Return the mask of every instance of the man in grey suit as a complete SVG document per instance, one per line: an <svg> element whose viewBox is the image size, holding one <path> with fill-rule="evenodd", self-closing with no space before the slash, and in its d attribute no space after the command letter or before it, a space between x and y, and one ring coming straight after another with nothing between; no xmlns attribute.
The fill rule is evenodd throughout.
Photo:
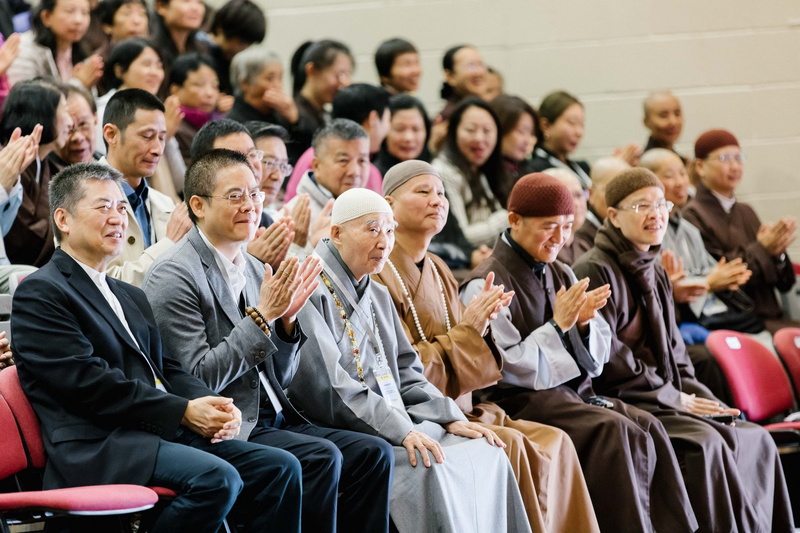
<svg viewBox="0 0 800 533"><path fill-rule="evenodd" d="M301 265L295 257L284 261L273 276L272 270L244 252L244 247L254 236L260 218L263 195L247 157L231 150L215 149L194 161L186 171L185 197L194 226L174 247L162 254L147 273L143 287L151 303L168 352L217 392L233 398L242 411L242 429L239 438L283 449L297 456L303 468L303 531L387 531L389 494L394 460L392 449L384 439L355 432L314 426L296 411L284 394L298 365L297 348L305 339L295 319L315 287L320 269L316 260L308 260ZM283 308L266 305L278 279L297 274L297 286Z"/></svg>

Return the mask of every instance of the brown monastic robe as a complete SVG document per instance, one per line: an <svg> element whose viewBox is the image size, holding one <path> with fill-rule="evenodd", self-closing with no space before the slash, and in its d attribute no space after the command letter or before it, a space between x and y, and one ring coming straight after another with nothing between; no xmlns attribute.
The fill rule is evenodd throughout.
<svg viewBox="0 0 800 533"><path fill-rule="evenodd" d="M612 409L587 404L584 400L594 394L588 374L581 366L580 376L560 385L544 390L536 390L503 384L487 390L486 399L497 403L509 416L556 426L568 433L576 448L601 530L605 532L693 532L697 526L669 439L662 425L651 414L614 399ZM485 279L489 272L495 272L495 283L516 292L510 308L513 323L523 340L549 322L553 315L554 296L559 287L573 285L567 267L558 262L546 265L542 282L525 261L503 238L498 238L492 255L468 275L467 283L470 279ZM573 357L577 361L575 344L582 342L576 327L568 331L565 340Z"/></svg>
<svg viewBox="0 0 800 533"><path fill-rule="evenodd" d="M570 265L574 264L575 261L592 247L585 241L581 239L578 239L576 235L572 242L563 246L558 255L558 260L565 264Z"/></svg>
<svg viewBox="0 0 800 533"><path fill-rule="evenodd" d="M559 429L534 422L513 420L497 405L490 403L473 404L471 392L495 384L501 377L498 361L483 338L471 325L461 324L463 305L458 297L458 284L446 264L438 257L429 253L420 270L398 242L390 255L391 265L387 264L381 273L372 278L388 287L406 334L422 360L425 377L446 395L454 399L470 420L484 425L496 433L507 446L505 450L516 476L533 532L595 532L599 529L574 446L568 436ZM392 265L400 275L413 301L420 325L427 340L422 340L415 323L413 313ZM442 281L451 327L448 332L445 323L442 295L435 273L428 258L434 262Z"/></svg>
<svg viewBox="0 0 800 533"><path fill-rule="evenodd" d="M740 257L746 262L753 275L742 288L754 301L754 312L764 320L766 328L772 333L783 327L800 327L800 322L786 319L774 292L775 288L784 293L792 288L795 282L794 270L788 255L782 260L772 257L757 240L757 235L761 222L753 209L749 205L736 201L730 212L726 213L719 201L705 185L698 184L696 197L691 200L682 211L684 218L700 230L706 250L717 260L724 256L729 260Z"/></svg>
<svg viewBox="0 0 800 533"><path fill-rule="evenodd" d="M787 532L794 531L788 496L777 450L769 434L757 425L740 421L733 427L690 414L681 407L680 391L715 400L708 389L696 379L674 316L674 305L670 280L660 264L660 246L651 247L647 252L636 249L608 219L598 233L595 246L576 263L575 271L578 276L590 278L590 289L610 283L612 296L601 312L616 335L612 342L612 353L602 375L593 381L597 392L620 398L655 415L667 430L681 465L689 496L702 532L750 532L754 531Z"/></svg>

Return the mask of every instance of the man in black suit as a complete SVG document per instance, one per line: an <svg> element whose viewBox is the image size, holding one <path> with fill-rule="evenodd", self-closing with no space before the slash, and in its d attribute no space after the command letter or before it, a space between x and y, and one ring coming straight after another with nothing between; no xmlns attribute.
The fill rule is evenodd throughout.
<svg viewBox="0 0 800 533"><path fill-rule="evenodd" d="M299 531L302 471L299 463L289 452L233 439L239 431L242 415L229 398L220 397L162 352L161 341L151 308L142 290L105 276L106 265L124 248L128 204L120 186L119 172L99 164L77 164L62 171L50 184L51 220L60 246L49 263L25 280L15 293L12 329L21 383L40 420L48 461L44 475L44 488L116 483L167 486L179 493L158 518L151 531L216 532L229 511L253 531ZM277 291L275 298L288 298L291 302L291 291Z"/></svg>

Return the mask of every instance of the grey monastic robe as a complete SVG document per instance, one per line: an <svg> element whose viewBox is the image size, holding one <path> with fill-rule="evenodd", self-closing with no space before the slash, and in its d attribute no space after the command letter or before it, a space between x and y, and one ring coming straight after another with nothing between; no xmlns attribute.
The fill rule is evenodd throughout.
<svg viewBox="0 0 800 533"><path fill-rule="evenodd" d="M290 398L312 419L323 425L345 428L383 437L395 446L396 460L390 507L391 518L400 532L440 531L444 532L531 531L510 464L502 450L488 444L485 439L468 439L446 433L441 424L466 419L456 404L425 379L420 359L409 343L387 289L365 278L357 291L351 274L327 239L323 239L315 249L325 264L324 269L335 286L334 275L345 283L345 288L361 310L354 310L340 289L336 291L354 330L361 357L365 386L359 382L353 350L340 313L327 287L321 283L298 318L308 335L308 339L301 349L297 373L289 388ZM412 467L402 441L415 428L440 442L446 454L446 462L426 468L419 461L417 467ZM366 320L373 315L378 327L372 329L382 345L386 360L404 405L404 410L395 407L383 397L374 373L378 358L366 328L374 326Z"/></svg>

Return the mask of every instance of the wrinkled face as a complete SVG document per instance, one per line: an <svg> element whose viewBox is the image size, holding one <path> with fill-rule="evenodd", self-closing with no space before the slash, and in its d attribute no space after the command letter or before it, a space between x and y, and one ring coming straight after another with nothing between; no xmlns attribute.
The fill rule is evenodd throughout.
<svg viewBox="0 0 800 533"><path fill-rule="evenodd" d="M464 47L457 51L453 57L453 71L445 70L445 79L448 84L455 88L456 92L462 96L482 96L485 90L486 82L487 70L482 58L478 50L472 47Z"/></svg>
<svg viewBox="0 0 800 533"><path fill-rule="evenodd" d="M684 163L676 154L665 154L663 159L659 166L654 170L654 174L659 178L665 189L664 194L666 200L671 201L678 207L682 207L689 201L688 190L690 181Z"/></svg>
<svg viewBox="0 0 800 533"><path fill-rule="evenodd" d="M61 207L54 212L55 223L62 233L62 245L69 249L71 254L89 266L95 268L100 264L104 264L122 253L125 243L128 204L119 184L109 180L87 180L82 183L83 195L70 213Z"/></svg>
<svg viewBox="0 0 800 533"><path fill-rule="evenodd" d="M449 204L440 178L433 175L421 175L411 179L395 190L388 199L394 213L394 218L398 225L398 230L408 234L421 234L429 237L437 234L442 230L447 219Z"/></svg>
<svg viewBox="0 0 800 533"><path fill-rule="evenodd" d="M661 95L651 98L648 107L648 111L644 119L644 124L650 131L654 138L663 142L668 146L672 146L678 139L682 133L683 119L681 105L678 99L672 95Z"/></svg>
<svg viewBox="0 0 800 533"><path fill-rule="evenodd" d="M264 206L268 206L275 201L285 176L281 169L288 164L288 158L286 146L280 138L276 137L263 137L256 140L256 147L263 152L262 165L262 175L260 183L260 190L265 193Z"/></svg>
<svg viewBox="0 0 800 533"><path fill-rule="evenodd" d="M636 248L646 251L652 246L661 244L667 229L667 222L669 215L663 191L657 187L646 187L627 196L615 207L609 207L608 216L613 224L620 229L622 233ZM639 205L639 212L634 211L631 207Z"/></svg>
<svg viewBox="0 0 800 533"><path fill-rule="evenodd" d="M67 109L71 117L73 125L70 131L67 143L62 148L55 150L59 157L70 164L82 162L92 162L95 149L97 119L85 98L78 93L71 93L67 101Z"/></svg>
<svg viewBox="0 0 800 533"><path fill-rule="evenodd" d="M205 6L202 0L167 0L157 2L156 7L158 14L162 17L167 28L183 30L198 30L202 24L205 13Z"/></svg>
<svg viewBox="0 0 800 533"><path fill-rule="evenodd" d="M262 205L260 201L254 201L251 195L259 193L259 185L252 170L244 164L233 164L218 172L212 198L191 197L192 210L198 219L198 226L215 246L225 246L231 244L248 242L253 239L261 217ZM241 195L244 201L239 205L232 205L228 198L232 195Z"/></svg>
<svg viewBox="0 0 800 533"><path fill-rule="evenodd" d="M410 52L398 55L395 59L390 70L390 78L384 79L385 83L393 88L398 92L413 92L419 89L419 82L422 72L421 66L419 60L419 54L414 52Z"/></svg>
<svg viewBox="0 0 800 533"><path fill-rule="evenodd" d="M490 157L497 143L497 127L491 115L486 110L474 105L465 111L460 122L457 127L456 137L458 149L472 166L476 168L482 166Z"/></svg>
<svg viewBox="0 0 800 533"><path fill-rule="evenodd" d="M127 88L137 88L145 90L153 94L157 93L165 75L162 62L155 50L148 48L144 48L141 53L130 65L127 71L123 73L118 65L117 68L117 77L122 80L122 85Z"/></svg>
<svg viewBox="0 0 800 533"><path fill-rule="evenodd" d="M738 146L732 145L719 148L713 151L703 160L697 160L695 168L707 187L723 195L732 196L741 181L743 173L743 163L741 150Z"/></svg>
<svg viewBox="0 0 800 533"><path fill-rule="evenodd" d="M311 89L317 99L323 103L331 103L340 90L352 83L352 77L354 66L352 60L347 54L339 53L333 63L325 69L317 70L312 68L307 78L307 83L310 84Z"/></svg>
<svg viewBox="0 0 800 533"><path fill-rule="evenodd" d="M364 138L348 141L333 137L329 137L321 145L312 162L315 180L337 197L347 190L356 187L363 187L367 180L370 170L369 150L370 146L368 139Z"/></svg>
<svg viewBox="0 0 800 533"><path fill-rule="evenodd" d="M386 148L389 153L402 161L419 158L425 148L426 132L424 118L417 108L398 110L390 118L390 128L386 138Z"/></svg>
<svg viewBox="0 0 800 533"><path fill-rule="evenodd" d="M261 159L261 155L256 148L255 144L249 134L242 132L237 132L215 139L212 148L217 149L227 149L238 152L247 157L250 164L252 165L256 175L261 176L263 171Z"/></svg>
<svg viewBox="0 0 800 533"><path fill-rule="evenodd" d="M164 113L158 110L150 110L138 109L134 116L135 120L122 133L114 124L105 124L104 129L104 136L108 144L109 159L113 161L119 171L127 178L149 177L153 175L163 153L166 141L166 126Z"/></svg>
<svg viewBox="0 0 800 533"><path fill-rule="evenodd" d="M533 146L532 142L534 129L534 119L529 113L522 113L513 129L505 134L502 139L502 152L504 156L518 163L526 159Z"/></svg>
<svg viewBox="0 0 800 533"><path fill-rule="evenodd" d="M243 99L249 104L264 112L270 111L267 103L263 101L264 94L269 90L282 91L282 84L283 70L281 64L276 62L265 65L261 70L256 78L251 83L246 80L241 82L240 86L242 91Z"/></svg>
<svg viewBox="0 0 800 533"><path fill-rule="evenodd" d="M70 132L73 126L73 120L70 114L66 98L62 95L60 98L56 112L55 129L56 136L55 143L55 149L58 150L66 146L70 137Z"/></svg>
<svg viewBox="0 0 800 533"><path fill-rule="evenodd" d="M137 37L147 38L148 32L148 18L146 8L141 4L133 2L122 5L115 13L113 19L113 25L109 26L105 25L103 30L110 36L111 42L118 42L128 38Z"/></svg>
<svg viewBox="0 0 800 533"><path fill-rule="evenodd" d="M583 224L586 218L588 195L588 191L584 190L576 177L571 176L570 179L559 179L567 188L569 191L573 201L574 213L574 222L573 227L580 228Z"/></svg>
<svg viewBox="0 0 800 533"><path fill-rule="evenodd" d="M75 43L80 41L85 35L88 29L90 21L90 6L88 0L58 0L53 10L46 10L42 11L41 18L43 25L51 30L59 42L68 43Z"/></svg>
<svg viewBox="0 0 800 533"><path fill-rule="evenodd" d="M565 110L552 124L545 120L542 121L542 127L547 147L552 151L558 155L566 155L573 152L578 146L584 134L584 110L581 104L575 102Z"/></svg>
<svg viewBox="0 0 800 533"><path fill-rule="evenodd" d="M395 239L394 232L396 224L391 214L385 213L371 213L339 225L334 225L331 229L331 237L343 260L355 277L358 282L365 276L380 273L393 248Z"/></svg>
<svg viewBox="0 0 800 533"><path fill-rule="evenodd" d="M555 261L561 249L566 243L572 233L574 221L574 215L561 215L549 217L524 217L512 212L509 216L512 238L537 261L549 263Z"/></svg>
<svg viewBox="0 0 800 533"><path fill-rule="evenodd" d="M201 64L199 69L189 73L182 86L173 85L171 88L171 93L177 95L182 106L198 109L206 113L210 113L214 111L220 93L219 88L219 81L216 71L205 64Z"/></svg>

